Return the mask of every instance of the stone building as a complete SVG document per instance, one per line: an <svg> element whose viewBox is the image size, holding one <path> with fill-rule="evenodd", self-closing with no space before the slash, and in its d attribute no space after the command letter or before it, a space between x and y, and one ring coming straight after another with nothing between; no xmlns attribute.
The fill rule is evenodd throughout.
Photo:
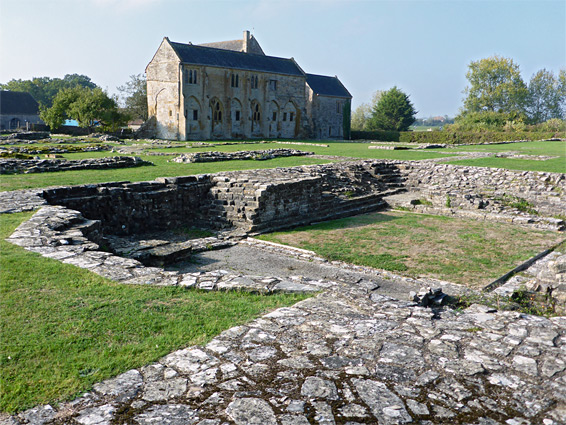
<svg viewBox="0 0 566 425"><path fill-rule="evenodd" d="M348 138L351 95L337 78L305 73L293 58L288 59L265 55L257 40L245 30L243 39L197 45L172 42L166 36L146 69L149 117L155 117L157 137L166 139L189 140L247 138Z"/></svg>
<svg viewBox="0 0 566 425"><path fill-rule="evenodd" d="M31 124L44 124L39 115L39 106L36 100L28 92L0 91L0 129L5 130L23 128L27 129Z"/></svg>

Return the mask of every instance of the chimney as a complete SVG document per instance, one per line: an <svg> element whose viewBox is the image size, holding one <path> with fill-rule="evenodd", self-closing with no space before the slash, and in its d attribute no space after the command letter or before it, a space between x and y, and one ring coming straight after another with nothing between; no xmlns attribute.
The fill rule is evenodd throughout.
<svg viewBox="0 0 566 425"><path fill-rule="evenodd" d="M251 37L250 36L250 32L249 30L245 30L243 33L243 52L248 53L249 53L249 42Z"/></svg>

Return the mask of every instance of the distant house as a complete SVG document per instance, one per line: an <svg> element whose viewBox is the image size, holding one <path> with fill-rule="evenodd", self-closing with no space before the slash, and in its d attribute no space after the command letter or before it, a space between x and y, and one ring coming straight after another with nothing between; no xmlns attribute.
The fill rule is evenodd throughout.
<svg viewBox="0 0 566 425"><path fill-rule="evenodd" d="M139 130L144 122L144 120L140 119L134 119L136 120L132 120L127 123L128 128L132 130L132 131L136 131Z"/></svg>
<svg viewBox="0 0 566 425"><path fill-rule="evenodd" d="M32 124L44 124L39 115L39 106L36 100L28 93L24 92L4 91L0 91L0 129L5 130L22 128L26 129Z"/></svg>

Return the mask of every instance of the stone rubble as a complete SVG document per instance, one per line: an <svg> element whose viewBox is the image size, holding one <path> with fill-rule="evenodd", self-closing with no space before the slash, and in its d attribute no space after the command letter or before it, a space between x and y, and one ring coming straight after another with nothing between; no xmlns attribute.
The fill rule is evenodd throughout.
<svg viewBox="0 0 566 425"><path fill-rule="evenodd" d="M281 157L300 156L310 155L313 152L308 152L291 149L270 149L266 150L245 151L229 152L211 151L183 154L170 160L170 161L181 163L190 163L213 162L235 160L267 160Z"/></svg>
<svg viewBox="0 0 566 425"><path fill-rule="evenodd" d="M37 173L63 171L95 169L109 169L135 167L146 165L154 165L150 162L145 161L138 157L116 156L114 157L92 158L77 160L51 159L0 159L0 174L29 173Z"/></svg>

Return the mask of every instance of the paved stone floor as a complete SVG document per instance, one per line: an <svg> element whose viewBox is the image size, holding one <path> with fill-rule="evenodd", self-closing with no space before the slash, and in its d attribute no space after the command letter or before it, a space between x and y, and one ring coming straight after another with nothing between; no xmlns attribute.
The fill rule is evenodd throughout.
<svg viewBox="0 0 566 425"><path fill-rule="evenodd" d="M233 270L200 272L162 271L146 267L152 278L151 284L174 284L205 289L227 289L240 285L271 290L318 290L316 295L289 308L281 308L247 324L228 329L205 346L195 346L173 352L155 363L95 385L92 391L73 401L56 407L40 406L11 417L0 418L1 425L38 424L96 425L127 424L202 425L245 424L272 425L343 424L426 424L539 425L566 424L566 317L545 318L513 312L495 311L479 304L459 312L447 308L436 310L426 309L397 297L386 296L387 290L362 279L324 279L330 275L288 279L248 276ZM56 206L42 209L11 238L29 249L131 283L145 274L144 267L131 260L123 260L127 276L121 277L109 268L123 267L118 259L107 252L102 257L93 245L67 223L85 227L76 213Z"/></svg>
<svg viewBox="0 0 566 425"><path fill-rule="evenodd" d="M46 406L30 410L3 423L108 425L113 424L198 424L202 425L239 424L394 424L409 423L432 424L564 424L566 416L566 317L548 319L511 312L495 312L477 304L460 313L449 310L433 311L350 285L331 284L326 292L288 308L281 308L247 324L227 330L203 347L192 347L174 352L155 363L96 385L93 391L57 409Z"/></svg>

